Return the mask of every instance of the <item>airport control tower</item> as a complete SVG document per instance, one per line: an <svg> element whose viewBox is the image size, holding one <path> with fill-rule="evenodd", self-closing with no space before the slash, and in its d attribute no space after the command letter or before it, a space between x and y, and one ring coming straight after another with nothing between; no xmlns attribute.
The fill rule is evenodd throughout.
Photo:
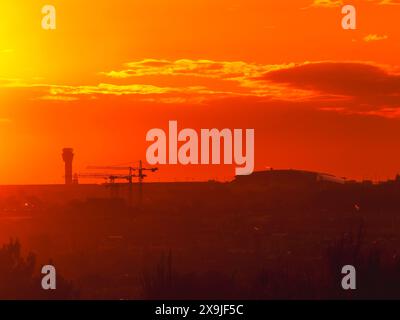
<svg viewBox="0 0 400 320"><path fill-rule="evenodd" d="M74 154L72 148L64 148L63 150L62 157L65 164L65 184L68 185L72 185L73 183L73 179L72 166Z"/></svg>

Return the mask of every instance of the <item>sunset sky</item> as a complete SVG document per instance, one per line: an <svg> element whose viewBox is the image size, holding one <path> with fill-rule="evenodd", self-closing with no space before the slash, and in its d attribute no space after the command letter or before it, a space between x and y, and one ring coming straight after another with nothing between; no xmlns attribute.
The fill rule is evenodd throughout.
<svg viewBox="0 0 400 320"><path fill-rule="evenodd" d="M168 129L168 120L178 120L179 128L254 128L256 136L255 149L257 171L269 167L302 169L325 172L354 179L386 179L400 172L400 0L365 0L346 2L357 8L357 30L342 30L341 1L313 0L151 0L77 1L0 0L0 184L63 183L62 147L75 148L75 172L84 172L87 165L116 165L145 159L147 144L145 140L147 130L154 128ZM163 166L154 176L156 181L226 179L234 175L233 167ZM46 31L41 28L41 10L44 4L53 4L57 10L57 30Z"/></svg>

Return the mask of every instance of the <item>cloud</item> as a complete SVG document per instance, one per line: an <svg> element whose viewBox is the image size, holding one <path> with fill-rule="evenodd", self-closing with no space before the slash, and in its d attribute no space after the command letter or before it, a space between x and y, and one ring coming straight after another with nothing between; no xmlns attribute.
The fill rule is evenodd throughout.
<svg viewBox="0 0 400 320"><path fill-rule="evenodd" d="M347 111L351 111L352 113L382 115L394 114L398 115L398 111L394 113L390 110L396 110L400 105L400 74L394 72L388 68L370 63L352 62L317 62L315 63L305 63L291 68L274 71L266 73L262 78L265 81L285 85L291 88L295 88L313 91L317 96L320 95L319 101L324 101L323 95L342 98L337 100L336 105L330 111L340 111L334 109L345 107Z"/></svg>
<svg viewBox="0 0 400 320"><path fill-rule="evenodd" d="M343 1L339 0L338 1L334 0L314 0L314 1L311 5L311 7L318 7L333 8L338 7L343 5Z"/></svg>
<svg viewBox="0 0 400 320"><path fill-rule="evenodd" d="M162 89L159 93L178 93L190 95L192 100L203 100L209 97L249 96L282 101L340 101L352 99L366 100L370 103L383 103L391 105L398 102L398 82L399 76L382 67L372 63L344 62L337 62L291 63L278 65L249 63L242 61L222 61L182 59L173 61L168 60L147 59L126 63L122 69L100 73L108 78L120 81L154 81L161 76L166 78L171 87ZM185 87L185 83L192 85L199 79L210 79L202 86ZM187 79L181 87L175 87L171 84L176 83L176 78ZM385 36L376 36L370 35L368 41L384 40ZM113 87L111 91L117 93L126 89L118 85ZM168 96L167 100L180 101L182 98Z"/></svg>
<svg viewBox="0 0 400 320"><path fill-rule="evenodd" d="M368 35L363 38L364 42L368 42L379 41L388 39L388 37L389 36L385 35L370 34Z"/></svg>
<svg viewBox="0 0 400 320"><path fill-rule="evenodd" d="M393 68L368 62L335 62L329 61L293 63L278 65L249 63L242 61L222 61L182 59L173 61L168 60L147 59L126 63L122 69L100 73L109 80L92 85L63 85L27 82L17 79L0 79L0 88L26 88L33 92L33 99L66 102L90 99L99 99L103 96L130 97L136 101L155 102L162 104L204 104L218 99L231 98L255 99L266 102L300 104L319 110L350 114L378 115L388 117L398 117L397 109L400 105L400 74L395 72Z"/></svg>
<svg viewBox="0 0 400 320"><path fill-rule="evenodd" d="M257 64L240 61L222 61L182 59L173 61L152 59L146 59L127 63L119 70L100 72L100 75L105 76L108 81L93 85L78 85L74 86L49 84L38 82L44 79L32 79L28 82L20 79L3 79L0 83L0 87L17 88L31 88L32 90L43 91L37 99L59 101L76 101L78 97L96 97L104 95L123 96L129 95L136 96L153 96L142 99L151 100L158 100L162 103L179 102L195 102L224 97L247 96L266 97L286 100L291 99L301 99L310 93L297 89L286 88L282 86L263 83L257 79L267 72L293 67L293 64L274 65L270 64Z"/></svg>
<svg viewBox="0 0 400 320"><path fill-rule="evenodd" d="M377 65L365 63L351 62L318 62L316 63L306 63L290 68L269 72L265 74L262 78L273 82L308 90L312 90L327 93L350 96L365 97L369 97L373 95L396 95L400 93L400 75L393 73Z"/></svg>
<svg viewBox="0 0 400 320"><path fill-rule="evenodd" d="M369 116L373 116L385 118L390 119L399 119L400 117L400 104L399 107L387 107L383 106L377 109L365 110L352 110L351 108L339 107L327 107L319 108L319 110L329 112L333 112L346 115L354 115Z"/></svg>
<svg viewBox="0 0 400 320"><path fill-rule="evenodd" d="M119 97L126 96L133 96L142 101L148 101L164 103L200 103L204 101L206 97L216 97L237 96L241 93L214 90L201 86L173 87L163 87L152 85L137 84L125 85L121 85L106 83L101 83L97 85L86 85L76 86L64 85L44 84L26 83L19 80L0 83L0 87L11 89L25 89L30 90L33 94L32 99L37 100L68 102L78 101L85 98L94 99L104 96L115 96Z"/></svg>
<svg viewBox="0 0 400 320"><path fill-rule="evenodd" d="M40 100L55 101L61 101L68 102L75 101L79 101L79 98L77 97L68 96L64 95L46 95L39 98Z"/></svg>
<svg viewBox="0 0 400 320"><path fill-rule="evenodd" d="M304 9L315 7L328 8L335 8L345 5L344 1L340 0L314 0L311 5L310 5ZM400 0L366 0L366 2L379 5L400 5Z"/></svg>
<svg viewBox="0 0 400 320"><path fill-rule="evenodd" d="M49 87L50 93L55 96L58 95L94 95L98 94L105 95L119 95L142 94L158 94L167 93L175 90L171 88L163 88L151 85L141 85L137 84L129 85L118 85L103 83L101 83L95 86L74 86L52 85Z"/></svg>
<svg viewBox="0 0 400 320"><path fill-rule="evenodd" d="M381 5L400 5L400 0L382 0L378 3Z"/></svg>
<svg viewBox="0 0 400 320"><path fill-rule="evenodd" d="M377 116L394 119L396 118L400 118L400 107L395 108L391 107L384 107L378 110L368 111L361 114L368 115Z"/></svg>
<svg viewBox="0 0 400 320"><path fill-rule="evenodd" d="M270 65L256 64L239 61L223 61L201 60L182 59L173 61L166 60L147 59L143 60L126 63L124 69L105 72L101 72L102 75L113 78L125 79L128 78L159 75L172 76L188 76L212 78L229 80L238 80L242 78L251 78L266 72L290 66L291 65Z"/></svg>
<svg viewBox="0 0 400 320"><path fill-rule="evenodd" d="M201 93L231 95L246 95L264 97L279 96L283 97L298 96L302 94L300 90L282 92L279 86L268 85L255 80L267 72L291 67L294 64L283 64L279 65L269 64L258 64L241 61L223 61L201 60L182 59L173 61L168 60L147 59L143 60L126 63L123 69L101 72L100 74L114 80L130 80L143 78L147 80L151 77L155 78L164 77L172 80L168 81L171 83L177 79L186 80L186 83L191 83L205 79L213 80L206 83L207 90L203 89Z"/></svg>

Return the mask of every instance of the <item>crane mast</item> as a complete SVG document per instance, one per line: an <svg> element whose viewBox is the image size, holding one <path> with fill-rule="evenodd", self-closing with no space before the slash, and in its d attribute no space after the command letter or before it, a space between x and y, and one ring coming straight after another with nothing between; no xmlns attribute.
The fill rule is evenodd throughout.
<svg viewBox="0 0 400 320"><path fill-rule="evenodd" d="M143 195L143 182L147 175L145 172L151 172L153 173L159 170L157 167L144 167L141 159L138 166L88 166L87 169L90 170L106 170L112 173L103 173L95 172L80 174L79 177L86 178L100 178L108 180L111 185L115 184L116 180L126 180L129 185L129 199L130 205L132 202L132 193L133 179L138 177L139 191L139 205L143 204L142 203ZM127 171L127 174L116 174L115 171Z"/></svg>

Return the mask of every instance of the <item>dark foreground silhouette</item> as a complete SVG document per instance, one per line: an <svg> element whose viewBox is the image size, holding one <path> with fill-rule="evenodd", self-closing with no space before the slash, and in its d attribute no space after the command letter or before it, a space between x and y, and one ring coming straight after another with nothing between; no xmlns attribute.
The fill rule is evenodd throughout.
<svg viewBox="0 0 400 320"><path fill-rule="evenodd" d="M73 288L72 284L68 282L60 275L57 276L57 290L51 291L43 290L41 284L41 276L37 268L35 255L30 253L25 257L22 256L20 242L11 240L0 249L0 299L11 299L15 300L20 299L74 299L79 296L78 292Z"/></svg>
<svg viewBox="0 0 400 320"><path fill-rule="evenodd" d="M0 250L0 293L2 299L221 299L367 299L400 298L400 258L398 249L400 238L400 182L392 181L377 185L369 183L340 183L320 180L313 176L287 172L224 183L198 183L144 184L141 198L137 184L130 190L128 185L103 186L97 185L0 187L0 240L7 244ZM40 267L51 260L58 272L57 290L53 292L43 291L40 285ZM357 271L357 291L344 291L341 287L341 270L344 265L354 265ZM19 239L23 245L24 255L18 242L8 242L11 237Z"/></svg>

